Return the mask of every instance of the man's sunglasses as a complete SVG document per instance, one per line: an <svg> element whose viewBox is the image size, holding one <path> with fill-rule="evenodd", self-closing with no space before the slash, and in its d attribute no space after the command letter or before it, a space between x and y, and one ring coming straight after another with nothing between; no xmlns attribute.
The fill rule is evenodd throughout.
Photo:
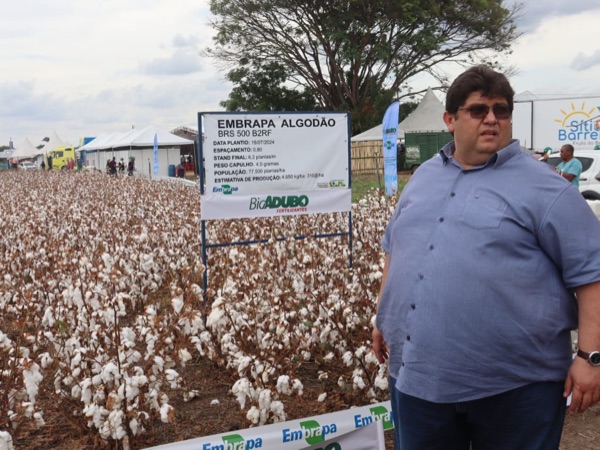
<svg viewBox="0 0 600 450"><path fill-rule="evenodd" d="M489 113L490 109L492 110L496 119L504 120L511 118L511 111L508 105L504 104L496 104L491 108L488 105L482 104L474 104L468 107L459 107L458 110L465 110L469 112L470 116L474 119L481 120L485 118Z"/></svg>

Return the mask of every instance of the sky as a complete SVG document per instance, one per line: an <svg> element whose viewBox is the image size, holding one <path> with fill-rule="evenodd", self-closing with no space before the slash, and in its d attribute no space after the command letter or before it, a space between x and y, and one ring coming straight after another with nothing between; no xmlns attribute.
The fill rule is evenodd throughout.
<svg viewBox="0 0 600 450"><path fill-rule="evenodd" d="M233 86L225 80L225 72L219 70L214 61L200 55L201 50L211 46L214 33L209 24L211 17L208 0L54 0L48 3L37 0L18 0L0 4L0 120L0 145L7 145L11 138L16 148L26 138L36 145L53 132L68 144L79 145L80 138L153 125L168 130L197 123L197 112L223 111L218 102L226 99ZM516 25L523 34L513 46L513 54L504 61L519 71L510 78L516 93L527 91L540 95L557 96L600 95L600 0L526 0ZM415 90L426 88L429 80L416 78L412 84Z"/></svg>

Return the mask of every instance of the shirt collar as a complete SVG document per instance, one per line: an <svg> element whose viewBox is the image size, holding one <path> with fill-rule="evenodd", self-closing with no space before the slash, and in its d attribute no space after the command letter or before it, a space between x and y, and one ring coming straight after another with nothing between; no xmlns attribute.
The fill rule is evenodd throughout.
<svg viewBox="0 0 600 450"><path fill-rule="evenodd" d="M509 145L503 148L490 157L487 162L476 168L482 168L488 166L500 166L515 156L521 153L521 149L519 141L515 139L511 139ZM452 156L455 150L455 142L452 141L443 146L439 153L445 166L449 160L453 159Z"/></svg>

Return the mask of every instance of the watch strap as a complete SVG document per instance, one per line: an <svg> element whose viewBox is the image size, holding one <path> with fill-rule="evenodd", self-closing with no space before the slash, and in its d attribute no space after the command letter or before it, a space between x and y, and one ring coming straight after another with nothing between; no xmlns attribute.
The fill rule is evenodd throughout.
<svg viewBox="0 0 600 450"><path fill-rule="evenodd" d="M585 352L580 349L578 349L577 353L577 357L578 356L582 358L587 361L589 361L590 352Z"/></svg>

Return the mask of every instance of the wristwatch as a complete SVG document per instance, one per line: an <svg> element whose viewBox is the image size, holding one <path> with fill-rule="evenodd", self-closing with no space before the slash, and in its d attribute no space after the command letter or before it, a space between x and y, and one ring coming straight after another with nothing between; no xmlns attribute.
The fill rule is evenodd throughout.
<svg viewBox="0 0 600 450"><path fill-rule="evenodd" d="M579 349L578 348L577 355L585 360L593 366L600 366L600 352L598 351L589 352L585 352Z"/></svg>

